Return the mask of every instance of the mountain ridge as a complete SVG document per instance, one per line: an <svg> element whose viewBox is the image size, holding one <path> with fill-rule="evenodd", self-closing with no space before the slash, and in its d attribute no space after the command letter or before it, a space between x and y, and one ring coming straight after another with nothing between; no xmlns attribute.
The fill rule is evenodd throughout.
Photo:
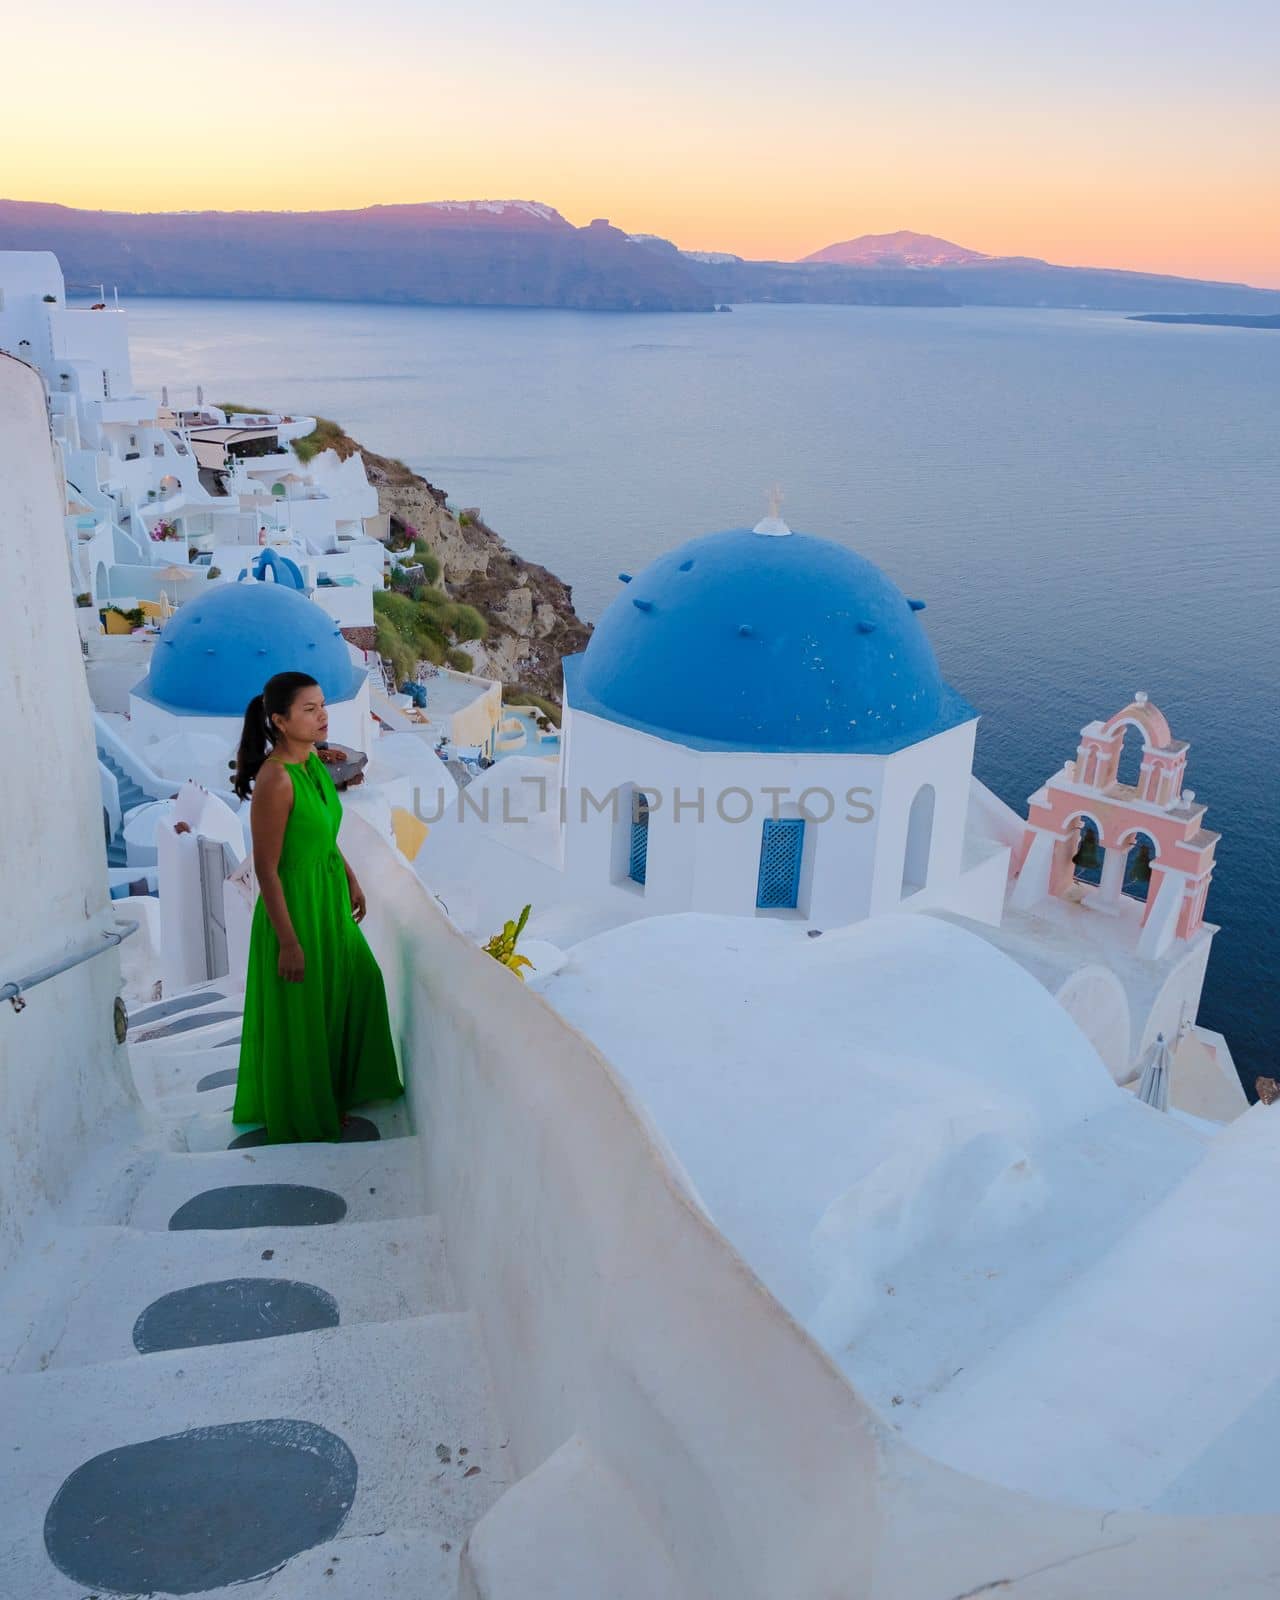
<svg viewBox="0 0 1280 1600"><path fill-rule="evenodd" d="M885 234L865 234L829 245L798 259L800 264L817 263L856 266L887 265L910 267L956 266L975 261L991 261L992 257L933 235L904 230Z"/></svg>
<svg viewBox="0 0 1280 1600"><path fill-rule="evenodd" d="M1108 268L1065 267L1028 257L994 257L910 229L840 241L797 261L750 261L724 251L686 251L657 235L624 233L600 217L580 228L547 203L533 200L428 201L325 211L195 211L147 213L88 211L45 202L0 200L0 250L50 250L59 256L68 283L112 284L128 294L612 311L710 311L718 304L759 302L934 307L971 305L1218 314L1270 314L1280 308L1280 290Z"/></svg>

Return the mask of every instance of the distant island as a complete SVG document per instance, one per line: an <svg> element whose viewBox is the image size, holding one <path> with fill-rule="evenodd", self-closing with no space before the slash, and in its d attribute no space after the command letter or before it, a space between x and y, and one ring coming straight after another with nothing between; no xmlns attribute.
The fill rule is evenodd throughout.
<svg viewBox="0 0 1280 1600"><path fill-rule="evenodd" d="M1187 324L1280 330L1280 315L1242 315L1203 313L1184 314L1162 313L1148 313L1132 316L1127 320L1172 324Z"/></svg>
<svg viewBox="0 0 1280 1600"><path fill-rule="evenodd" d="M0 199L0 251L50 251L58 256L68 281L139 296L290 299L449 306L554 308L597 311L700 311L756 302L916 307L990 306L1102 310L1187 315L1280 316L1280 291L1100 268L1065 267L1032 258L990 256L933 236L906 231L846 239L798 261L753 261L722 251L686 251L655 235L625 233L601 218L577 228L550 204L526 200L470 200L375 206L347 211L131 213L81 210L58 205Z"/></svg>

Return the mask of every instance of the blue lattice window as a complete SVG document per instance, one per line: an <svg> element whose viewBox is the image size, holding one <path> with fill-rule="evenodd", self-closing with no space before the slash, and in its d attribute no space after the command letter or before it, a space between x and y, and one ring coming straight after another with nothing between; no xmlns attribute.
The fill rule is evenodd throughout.
<svg viewBox="0 0 1280 1600"><path fill-rule="evenodd" d="M646 882L649 817L649 804L647 795L642 790L633 790L631 798L631 814L628 875L632 881L643 886Z"/></svg>
<svg viewBox="0 0 1280 1600"><path fill-rule="evenodd" d="M796 908L798 900L805 825L803 819L766 819L763 823L756 905L760 909Z"/></svg>

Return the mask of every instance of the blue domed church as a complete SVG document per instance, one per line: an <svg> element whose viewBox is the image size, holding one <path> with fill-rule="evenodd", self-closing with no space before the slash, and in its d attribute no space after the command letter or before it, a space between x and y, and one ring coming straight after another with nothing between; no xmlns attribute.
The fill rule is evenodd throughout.
<svg viewBox="0 0 1280 1600"><path fill-rule="evenodd" d="M306 672L320 683L330 709L330 730L333 741L367 750L373 732L366 677L353 663L352 651L334 620L267 564L260 561L238 581L208 586L208 592L184 604L165 626L155 645L148 673L130 692L130 717L147 743L181 732L212 735L235 745L247 705L272 675L285 669Z"/></svg>
<svg viewBox="0 0 1280 1600"><path fill-rule="evenodd" d="M569 894L627 896L635 915L686 910L772 916L832 927L903 907L957 910L995 924L1000 921L1007 853L965 847L977 713L944 679L923 626L924 601L907 597L873 564L833 541L793 532L775 514L758 525L693 538L621 582L584 651L565 659L562 855Z"/></svg>

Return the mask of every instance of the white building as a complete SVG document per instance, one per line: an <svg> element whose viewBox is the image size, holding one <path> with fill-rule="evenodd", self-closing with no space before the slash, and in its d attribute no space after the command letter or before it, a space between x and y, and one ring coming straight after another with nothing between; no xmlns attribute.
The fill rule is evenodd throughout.
<svg viewBox="0 0 1280 1600"><path fill-rule="evenodd" d="M907 600L876 568L840 545L798 534L773 518L755 528L693 539L651 562L607 611L583 654L565 661L564 777L571 801L562 836L567 896L614 898L627 915L638 901L648 914L685 909L782 916L823 926L842 925L913 902L999 920L1004 871L997 851L975 864L964 851L977 714L943 680L918 617L922 603Z"/></svg>
<svg viewBox="0 0 1280 1600"><path fill-rule="evenodd" d="M359 455L343 460L326 450L304 466L289 445L314 430L315 419L270 413L243 420L210 405L184 412L136 391L130 363L127 312L106 301L70 308L58 259L49 252L0 252L0 348L38 368L46 385L51 428L60 451L67 498L65 529L73 592L89 596L93 607L160 601L182 604L213 571L232 578L258 546L269 545L294 558L321 608L353 634L372 628L372 591L383 584L386 527Z"/></svg>
<svg viewBox="0 0 1280 1600"><path fill-rule="evenodd" d="M1246 1105L1226 1040L1195 1024L1213 927L1202 922L1212 835L1197 833L1202 808L1166 816L1126 789L1084 797L1128 847L1136 829L1189 834L1181 863L1172 833L1156 868L1177 881L1148 905L1122 897L1114 871L1098 891L1071 884L1071 857L1079 843L1080 805L1034 803L1029 827L972 773L978 713L945 682L923 628L923 602L908 598L874 566L838 544L793 532L773 516L756 527L697 537L662 555L624 585L581 654L565 660L565 703L558 786L537 763L513 760L443 807L416 869L480 938L528 901L530 936L567 951L587 936L636 919L690 911L792 922L814 933L898 913L942 915L968 926L1030 970L1078 1023L1118 1083L1135 1084L1159 1035L1176 1050L1174 1104L1198 1115L1229 1121ZM1148 913L1168 902L1173 916L1158 946ZM1196 916L1176 921L1185 879L1194 883ZM1041 847L1059 852L1051 890ZM1114 743L1127 714L1118 714L1105 737ZM1170 743L1161 718L1156 742Z"/></svg>

